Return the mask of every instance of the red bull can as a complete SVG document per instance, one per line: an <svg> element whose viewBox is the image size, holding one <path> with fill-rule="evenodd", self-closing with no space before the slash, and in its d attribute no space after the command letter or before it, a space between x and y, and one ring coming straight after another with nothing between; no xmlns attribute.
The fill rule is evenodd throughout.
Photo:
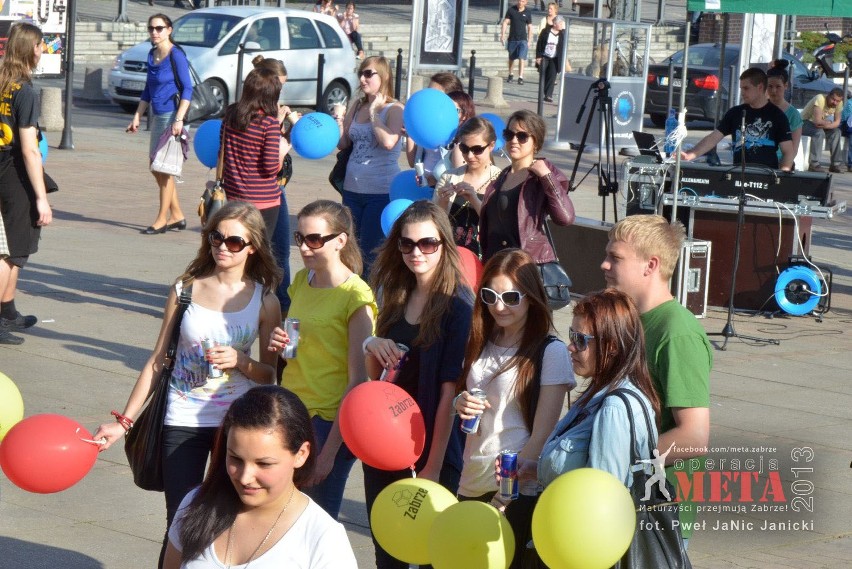
<svg viewBox="0 0 852 569"><path fill-rule="evenodd" d="M479 429L482 414L478 414L474 418L462 420L460 426L461 431L467 434L475 434ZM486 400L486 395L484 391L478 388L474 388L467 391L471 396L477 399L483 404Z"/></svg>
<svg viewBox="0 0 852 569"><path fill-rule="evenodd" d="M385 369L380 376L380 380L385 381L392 382L392 383L396 381L399 371L406 362L408 358L409 347L404 344L396 343L398 349L403 352L402 356L394 367Z"/></svg>
<svg viewBox="0 0 852 569"><path fill-rule="evenodd" d="M500 453L499 458L501 482L500 483L500 497L514 500L519 497L518 482L518 452L505 450Z"/></svg>
<svg viewBox="0 0 852 569"><path fill-rule="evenodd" d="M207 365L208 368L207 375L208 378L213 379L221 378L224 374L223 370L215 367L212 363L208 362ZM205 361L207 356L207 351L219 345L217 341L206 338L202 340L202 346L204 353Z"/></svg>

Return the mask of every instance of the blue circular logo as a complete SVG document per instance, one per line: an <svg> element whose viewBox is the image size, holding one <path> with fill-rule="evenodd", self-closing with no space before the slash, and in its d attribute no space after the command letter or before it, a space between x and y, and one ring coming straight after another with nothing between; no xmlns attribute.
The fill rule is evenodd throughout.
<svg viewBox="0 0 852 569"><path fill-rule="evenodd" d="M629 124L636 110L635 100L632 93L628 91L622 91L616 98L613 108L615 121L620 125L624 126Z"/></svg>

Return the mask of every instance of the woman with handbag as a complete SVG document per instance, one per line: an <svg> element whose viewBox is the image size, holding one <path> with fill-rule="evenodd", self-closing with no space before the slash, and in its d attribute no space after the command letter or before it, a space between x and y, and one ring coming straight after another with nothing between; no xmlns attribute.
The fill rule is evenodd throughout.
<svg viewBox="0 0 852 569"><path fill-rule="evenodd" d="M463 280L458 251L453 241L449 221L444 211L429 201L417 201L401 214L381 248L372 270L371 283L381 299L375 337L371 337L363 344L368 377L375 380L383 376L383 370L398 368L393 381L412 396L422 411L426 427L424 450L414 466L417 475L439 483L456 494L462 465L462 434L453 418L452 403L456 382L462 371L464 351L471 325L472 293ZM385 471L364 465L364 485L367 508L369 512L379 492L392 482L412 476L411 470ZM408 564L392 558L374 539L377 569L407 569ZM400 350L400 343L409 349L406 353Z"/></svg>
<svg viewBox="0 0 852 569"><path fill-rule="evenodd" d="M0 162L0 218L7 240L7 256L0 259L0 345L20 345L25 339L12 333L30 327L37 323L37 316L18 314L15 302L19 272L27 263L29 256L37 252L42 227L52 223L52 213L48 200L38 139L39 134L38 123L39 108L38 99L31 82L32 73L40 61L43 48L42 31L35 26L27 23L17 23L12 26L5 47L5 54L0 63Z"/></svg>
<svg viewBox="0 0 852 569"><path fill-rule="evenodd" d="M357 563L344 527L331 518L301 490L314 467L315 459L314 438L307 409L292 392L277 386L255 387L234 401L225 415L222 427L218 432L210 469L201 486L187 495L183 501L171 530L164 565L166 569L190 568L197 569L242 566L323 569L357 569Z"/></svg>
<svg viewBox="0 0 852 569"><path fill-rule="evenodd" d="M191 102L193 86L188 61L184 52L176 48L171 40L172 22L165 14L155 14L148 18L148 30L153 47L148 54L146 83L136 110L126 131L132 133L138 132L142 117L150 105L152 115L150 132L149 157L154 155L161 137L167 129L175 136L185 134L185 118ZM173 175L151 171L159 188L159 211L153 223L140 233L147 235L161 234L171 230L182 230L186 228L186 221L180 205ZM182 87L182 92L178 91L178 81ZM175 76L174 69L179 76Z"/></svg>
<svg viewBox="0 0 852 569"><path fill-rule="evenodd" d="M278 104L282 84L278 70L273 70L264 66L252 70L245 79L240 100L227 108L222 123L221 139L223 146L223 185L228 201L240 201L252 203L262 214L268 235L273 235L278 221L281 202L281 191L278 181L278 175L291 148L289 141L285 136L285 119L290 112L289 108Z"/></svg>
<svg viewBox="0 0 852 569"><path fill-rule="evenodd" d="M529 110L519 110L510 116L503 134L505 141L505 151L509 156L511 163L486 190L482 203L480 215L479 235L484 262L498 251L507 248L519 248L529 253L538 265L556 260L556 253L545 233L544 225L548 216L558 225L570 225L575 219L574 207L568 193L568 179L549 159L536 157L544 142L546 135L546 125L541 117Z"/></svg>
<svg viewBox="0 0 852 569"><path fill-rule="evenodd" d="M305 268L297 273L290 288L292 302L287 316L300 319L299 342L296 357L287 360L281 384L296 393L308 408L317 440L313 451L317 458L317 464L313 474L305 478L306 493L336 520L339 513L347 479L356 459L343 443L338 420L340 405L346 394L367 377L361 345L372 334L377 308L372 290L360 277L362 266L361 254L353 237L354 229L351 213L344 205L326 200L318 200L307 205L298 214L298 230L295 237ZM280 351L290 340L284 330L275 327L269 342L269 350Z"/></svg>
<svg viewBox="0 0 852 569"><path fill-rule="evenodd" d="M463 466L458 494L460 500L491 501L497 490L493 474L493 459L504 450L518 451L519 459L536 461L546 439L558 421L567 393L576 386L566 345L550 334L554 325L537 267L529 255L518 249L507 249L499 252L485 264L478 300L474 308L471 334L467 344L464 369L457 386L460 392L454 401L454 408L462 420L479 419L479 429L466 436ZM505 510L518 544L528 543L531 517L539 487L535 480L526 480L519 486L520 496ZM517 546L512 568L520 568L525 548ZM473 389L481 390L485 400L470 394Z"/></svg>
<svg viewBox="0 0 852 569"><path fill-rule="evenodd" d="M496 139L496 134L490 121L479 117L474 117L461 125L457 134L455 147L467 163L442 175L435 189L434 201L448 212L453 229L455 243L470 250L479 257L481 253L478 230L482 201L487 186L502 172L492 161L492 153Z"/></svg>
<svg viewBox="0 0 852 569"><path fill-rule="evenodd" d="M403 105L394 99L392 70L387 59L380 56L366 58L359 66L360 95L343 116L336 112L336 118L341 129L340 150L351 149L346 165L342 194L342 201L352 212L356 227L358 244L365 258L365 273L369 272L376 249L384 239L381 228L381 213L389 202L390 182L400 170L398 161L402 146Z"/></svg>
<svg viewBox="0 0 852 569"><path fill-rule="evenodd" d="M280 278L269 244L262 217L253 205L241 202L230 202L214 214L202 231L201 248L169 294L162 325L154 350L140 374L122 413L112 412L118 422L101 424L93 438L104 438L103 451L130 430L148 398L157 388L169 390L162 425L161 463L167 510L167 527L171 525L177 507L188 491L201 482L216 431L230 403L255 385L275 383L276 353L263 350L258 361L251 358L251 347L257 337L267 338L280 321L280 308L272 292ZM177 299L184 287L191 287L191 303L179 320ZM175 356L170 363L166 358L168 340L176 326L179 331Z"/></svg>

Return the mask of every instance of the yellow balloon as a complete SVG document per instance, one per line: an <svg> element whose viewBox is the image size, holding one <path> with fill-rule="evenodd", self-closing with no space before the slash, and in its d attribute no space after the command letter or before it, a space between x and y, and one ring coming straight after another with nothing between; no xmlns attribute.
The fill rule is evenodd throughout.
<svg viewBox="0 0 852 569"><path fill-rule="evenodd" d="M633 538L636 521L636 510L631 496L624 484L608 472L590 468L582 468L565 473L554 480L542 493L533 514L532 523L533 540L538 554L548 566L563 569L603 569L611 567L623 556Z"/></svg>
<svg viewBox="0 0 852 569"><path fill-rule="evenodd" d="M429 531L436 516L445 509L458 502L455 496L443 486L429 480L411 478L394 482L381 491L374 502L370 516L371 530L378 543L392 556L407 563L419 565L426 565L430 563L428 547Z"/></svg>
<svg viewBox="0 0 852 569"><path fill-rule="evenodd" d="M507 569L512 562L516 546L513 531L507 519L490 504L476 501L464 501L449 507L436 517L429 536L429 551L434 569Z"/></svg>
<svg viewBox="0 0 852 569"><path fill-rule="evenodd" d="M0 372L0 442L4 438L9 429L22 419L24 414L24 407L21 395L17 387L8 376Z"/></svg>

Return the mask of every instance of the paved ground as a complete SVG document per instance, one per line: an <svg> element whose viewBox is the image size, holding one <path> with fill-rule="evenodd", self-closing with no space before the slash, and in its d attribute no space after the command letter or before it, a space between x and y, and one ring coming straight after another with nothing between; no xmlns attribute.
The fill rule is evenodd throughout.
<svg viewBox="0 0 852 569"><path fill-rule="evenodd" d="M21 276L18 306L41 319L21 347L0 346L0 370L14 380L23 394L27 414L58 413L74 418L92 430L115 408L120 409L155 340L168 284L179 274L197 249L199 224L192 212L207 172L195 159L188 162L179 192L190 225L187 231L147 237L137 233L154 218L156 193L145 167L146 138L123 133L128 117L112 106L79 106L74 109L74 151L56 150L60 133L48 133L52 148L46 167L62 189L51 198L56 220L43 234L41 249ZM769 513L758 511L701 513L708 525L691 540L690 551L695 568L848 568L852 541L852 441L852 388L849 383L852 347L847 327L852 319L852 216L845 214L831 221L816 221L812 247L815 262L831 267L834 273L832 308L821 323L812 318L739 314L734 318L737 332L781 339L780 347L732 339L726 352L717 351L711 385L713 472L761 471L753 495L754 503L787 506L787 511ZM163 497L135 489L120 448L102 454L91 473L73 488L55 495L29 495L0 476L0 568L143 569L154 565L163 528ZM342 517L362 568L373 567L360 471L356 467L347 488ZM337 197L325 180L333 159L310 161L297 158L288 197L293 214L312 199ZM572 196L580 216L600 218L600 201L591 177ZM506 96L513 108L533 108L534 86L507 88ZM814 450L813 471L793 471L792 451L805 446ZM834 176L836 198L852 200L852 174ZM721 331L727 315L720 309L712 309L702 323L709 332ZM814 521L802 531L763 527L764 521ZM574 163L574 151L547 153L568 172ZM796 493L813 498L813 512L791 510ZM763 492L770 472L779 473L782 495ZM565 310L556 317L558 332L565 334L571 316ZM734 505L751 506L740 497L739 484L728 483L735 493ZM745 529L714 529L716 523L740 522ZM548 105L544 112L552 126L556 107ZM299 255L293 250L294 270L299 268ZM692 140L706 132L693 127ZM582 172L592 165L585 155ZM576 251L578 262L589 253ZM806 481L793 485L795 475Z"/></svg>

